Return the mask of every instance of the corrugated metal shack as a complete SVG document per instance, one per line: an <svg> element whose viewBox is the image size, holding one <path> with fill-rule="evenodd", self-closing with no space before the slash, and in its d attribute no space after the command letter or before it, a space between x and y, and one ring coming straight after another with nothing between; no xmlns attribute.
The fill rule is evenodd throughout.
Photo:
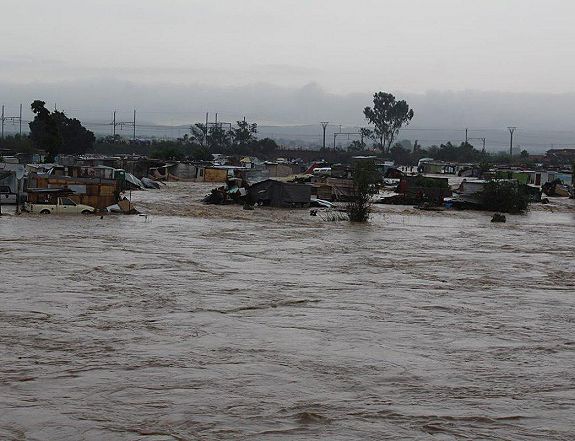
<svg viewBox="0 0 575 441"><path fill-rule="evenodd" d="M255 203L277 207L303 207L309 205L311 197L311 185L289 183L268 179L251 185L249 189L249 195L251 200Z"/></svg>
<svg viewBox="0 0 575 441"><path fill-rule="evenodd" d="M398 189L398 193L404 194L409 199L418 202L424 201L435 202L438 204L442 204L445 197L451 196L452 192L449 186L448 178L444 178L428 177L420 175L414 176L403 176L400 181Z"/></svg>

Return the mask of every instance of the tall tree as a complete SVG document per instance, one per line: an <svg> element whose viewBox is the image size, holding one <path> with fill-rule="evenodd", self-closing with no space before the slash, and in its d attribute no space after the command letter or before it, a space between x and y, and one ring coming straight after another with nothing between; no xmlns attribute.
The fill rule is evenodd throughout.
<svg viewBox="0 0 575 441"><path fill-rule="evenodd" d="M33 120L29 123L30 133L30 138L32 141L34 147L46 150L48 154L47 162L52 162L59 150L62 142L56 122L52 117L51 113L45 107L46 102L39 100L35 100L31 105L32 112L36 115Z"/></svg>
<svg viewBox="0 0 575 441"><path fill-rule="evenodd" d="M388 152L393 142L399 131L404 125L408 125L414 115L414 113L405 100L397 101L393 94L381 92L376 92L373 98L373 108L365 106L364 115L368 122L374 126L372 137L378 144L382 151Z"/></svg>
<svg viewBox="0 0 575 441"><path fill-rule="evenodd" d="M91 150L95 141L95 136L93 132L85 128L78 119L68 117L62 112L56 111L52 113L52 117L55 121L61 138L61 146L60 153L70 154L77 153L84 153Z"/></svg>
<svg viewBox="0 0 575 441"><path fill-rule="evenodd" d="M231 144L231 132L223 128L224 127L220 124L210 126L208 133L208 146L214 151L224 152L228 150Z"/></svg>
<svg viewBox="0 0 575 441"><path fill-rule="evenodd" d="M62 153L84 153L92 149L95 141L95 134L83 127L80 121L74 118L68 118L63 112L55 111L51 113L45 106L45 102L40 100L36 100L31 104L31 108L35 116L33 121L29 123L30 131L30 138L33 144L36 148L45 149L48 153L48 160L52 161L57 154Z"/></svg>
<svg viewBox="0 0 575 441"><path fill-rule="evenodd" d="M245 119L242 121L237 121L237 128L232 128L232 135L234 144L242 147L246 146L256 141L257 127L257 123L248 123Z"/></svg>

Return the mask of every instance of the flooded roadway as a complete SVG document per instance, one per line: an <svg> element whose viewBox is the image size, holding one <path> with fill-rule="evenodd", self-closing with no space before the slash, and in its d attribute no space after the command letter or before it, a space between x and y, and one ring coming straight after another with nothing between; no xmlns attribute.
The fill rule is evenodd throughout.
<svg viewBox="0 0 575 441"><path fill-rule="evenodd" d="M299 211L203 206L195 202L207 187L196 184L173 184L165 190L134 193L134 202L151 216L61 217L7 216L0 219L1 298L0 307L0 440L172 440L259 439L570 440L575 438L575 204L566 200L535 208L526 216L508 216L508 224L492 224L487 213L455 212L424 213L405 207L380 206L368 226L324 221Z"/></svg>

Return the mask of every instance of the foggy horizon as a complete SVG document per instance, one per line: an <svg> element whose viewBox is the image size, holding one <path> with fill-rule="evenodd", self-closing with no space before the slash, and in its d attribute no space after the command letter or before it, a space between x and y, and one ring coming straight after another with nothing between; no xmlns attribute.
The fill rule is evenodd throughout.
<svg viewBox="0 0 575 441"><path fill-rule="evenodd" d="M18 85L0 81L0 88L7 115L16 114L23 103L23 120L31 121L30 103L35 99L45 100L49 108L57 107L68 115L82 120L91 130L102 136L108 134L113 111L116 110L118 119L131 121L133 109L137 109L138 125L170 126L151 130L139 129L142 137L177 138L188 132L185 127L204 120L207 111L212 122L217 112L220 121L234 122L244 117L260 125L260 136L268 136L278 139L301 141L303 145L319 145L321 140L320 121L329 121L328 137L342 125L344 129L367 126L362 112L364 107L371 104L372 92L343 94L329 93L319 85L312 83L300 88L281 87L262 83L239 87L210 87L203 85L145 84L110 79L93 81L86 80ZM406 99L415 112L415 117L409 126L402 130L400 138L431 145L449 142L461 142L464 138L464 130L468 127L471 137L487 137L487 151L505 150L508 142L507 126L512 125L519 127L515 137L519 145L533 152L572 145L575 131L572 127L571 110L575 105L575 93L554 94L548 93L511 93L472 91L430 91L420 94L411 94L393 91L398 99ZM6 133L15 133L17 127L6 123Z"/></svg>

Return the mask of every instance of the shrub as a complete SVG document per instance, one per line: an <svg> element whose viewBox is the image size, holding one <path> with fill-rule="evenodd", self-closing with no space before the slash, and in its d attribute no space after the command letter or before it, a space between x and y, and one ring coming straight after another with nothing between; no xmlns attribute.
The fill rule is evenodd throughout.
<svg viewBox="0 0 575 441"><path fill-rule="evenodd" d="M529 199L528 193L514 181L496 180L492 180L485 184L484 190L481 193L481 201L483 208L487 210L508 213L522 213L528 209Z"/></svg>
<svg viewBox="0 0 575 441"><path fill-rule="evenodd" d="M350 221L355 222L366 222L369 218L371 210L371 197L375 192L375 184L379 177L374 161L362 161L356 163L353 168L353 182L354 186L352 198L348 203L346 208Z"/></svg>

